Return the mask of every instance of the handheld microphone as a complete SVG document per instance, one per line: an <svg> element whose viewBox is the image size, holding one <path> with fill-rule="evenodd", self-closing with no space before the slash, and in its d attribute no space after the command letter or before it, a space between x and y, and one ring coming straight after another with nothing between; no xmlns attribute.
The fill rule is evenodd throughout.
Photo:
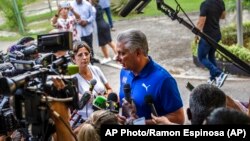
<svg viewBox="0 0 250 141"><path fill-rule="evenodd" d="M116 93L110 93L107 98L107 110L108 108L111 112L115 113L119 113L119 110L118 97Z"/></svg>
<svg viewBox="0 0 250 141"><path fill-rule="evenodd" d="M132 101L131 96L131 89L130 84L126 83L123 88L124 93L126 101L127 101L131 104Z"/></svg>
<svg viewBox="0 0 250 141"><path fill-rule="evenodd" d="M67 71L68 75L72 75L78 73L79 71L79 66L74 64L71 64L67 66Z"/></svg>
<svg viewBox="0 0 250 141"><path fill-rule="evenodd" d="M92 93L93 90L95 85L96 85L97 81L95 79L91 79L93 80L90 80L90 84L89 91Z"/></svg>
<svg viewBox="0 0 250 141"><path fill-rule="evenodd" d="M152 115L158 116L157 112L156 111L155 107L153 103L153 99L151 95L146 95L144 98L145 103L149 105L151 109L151 112L154 114Z"/></svg>
<svg viewBox="0 0 250 141"><path fill-rule="evenodd" d="M107 98L107 101L112 101L117 103L118 102L118 98L117 94L112 92L112 93L109 94Z"/></svg>
<svg viewBox="0 0 250 141"><path fill-rule="evenodd" d="M79 109L82 109L88 102L91 97L91 94L87 91L85 91L85 92L81 98L79 102Z"/></svg>
<svg viewBox="0 0 250 141"><path fill-rule="evenodd" d="M93 104L93 109L94 111L104 109L106 109L106 105L107 99L103 96L97 96L93 101L92 106Z"/></svg>
<svg viewBox="0 0 250 141"><path fill-rule="evenodd" d="M139 7L135 10L137 10L137 12L141 12L141 10L152 0L130 0L123 8L119 14L120 16L125 17L136 7Z"/></svg>

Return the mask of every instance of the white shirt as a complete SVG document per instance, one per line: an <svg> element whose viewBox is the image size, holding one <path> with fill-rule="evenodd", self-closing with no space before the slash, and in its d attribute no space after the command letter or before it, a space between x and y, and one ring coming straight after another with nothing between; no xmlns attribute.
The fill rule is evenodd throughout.
<svg viewBox="0 0 250 141"><path fill-rule="evenodd" d="M96 85L94 87L91 98L88 103L83 109L78 111L78 114L82 115L82 118L86 120L90 115L93 111L92 107L92 103L94 98L94 95L103 95L106 91L106 89L104 85L105 84L108 82L106 78L101 70L98 66L94 66L90 65L88 66L92 74L94 80L95 79L97 81ZM81 95L84 94L85 91L89 91L90 83L89 81L84 79L78 72L75 76L78 80L78 86L79 92Z"/></svg>
<svg viewBox="0 0 250 141"><path fill-rule="evenodd" d="M84 0L82 2L82 4L77 4L76 1L73 1L71 4L72 7L75 11L77 13L80 15L80 19L83 20L85 20L89 23L85 26L84 27L78 24L77 23L76 29L77 27L77 31L79 35L79 37L89 36L91 33L92 35L93 29L92 23L95 19L95 14L92 8L92 6L88 1Z"/></svg>

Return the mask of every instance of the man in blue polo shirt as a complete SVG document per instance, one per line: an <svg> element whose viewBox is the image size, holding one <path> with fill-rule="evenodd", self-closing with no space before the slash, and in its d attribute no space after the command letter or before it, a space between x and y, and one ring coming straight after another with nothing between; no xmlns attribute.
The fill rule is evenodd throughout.
<svg viewBox="0 0 250 141"><path fill-rule="evenodd" d="M175 79L162 67L158 64L154 62L150 56L148 56L148 43L145 34L138 30L130 29L119 34L117 38L117 50L118 52L117 61L121 63L123 67L120 74L120 100L124 99L125 95L123 89L125 84L130 84L131 88L131 97L136 107L136 113L137 117L145 117L146 121L146 124L154 124L151 118L151 109L147 103L144 99L149 95L152 99L152 103L154 104L158 116L165 116L172 122L180 124L184 124L184 117L183 104Z"/></svg>

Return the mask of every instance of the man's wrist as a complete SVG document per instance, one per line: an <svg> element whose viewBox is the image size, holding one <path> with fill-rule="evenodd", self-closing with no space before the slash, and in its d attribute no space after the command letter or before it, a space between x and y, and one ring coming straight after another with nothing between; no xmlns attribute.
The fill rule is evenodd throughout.
<svg viewBox="0 0 250 141"><path fill-rule="evenodd" d="M55 14L54 17L58 18L60 16L57 14Z"/></svg>

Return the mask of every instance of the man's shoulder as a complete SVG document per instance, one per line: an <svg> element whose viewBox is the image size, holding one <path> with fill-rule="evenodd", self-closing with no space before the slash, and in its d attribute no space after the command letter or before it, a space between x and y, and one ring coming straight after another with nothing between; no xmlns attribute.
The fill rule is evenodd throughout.
<svg viewBox="0 0 250 141"><path fill-rule="evenodd" d="M154 63L154 69L153 73L157 73L157 74L169 77L172 77L168 71L167 69L166 69L162 66L156 63Z"/></svg>

